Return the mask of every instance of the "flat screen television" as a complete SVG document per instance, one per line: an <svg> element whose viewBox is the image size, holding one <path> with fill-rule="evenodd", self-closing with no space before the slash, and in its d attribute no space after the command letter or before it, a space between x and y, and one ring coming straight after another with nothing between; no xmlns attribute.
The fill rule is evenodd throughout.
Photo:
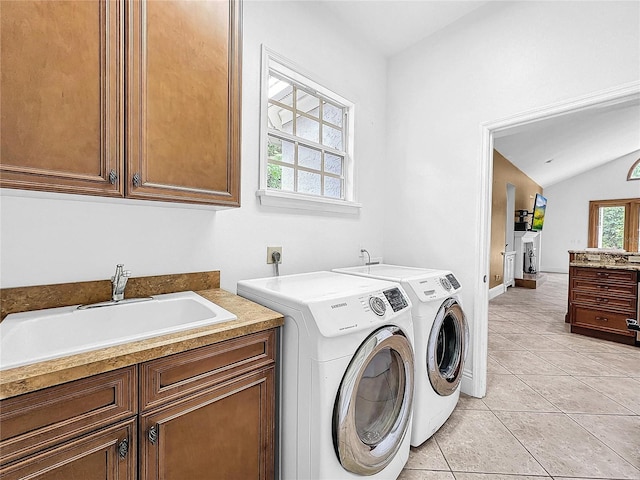
<svg viewBox="0 0 640 480"><path fill-rule="evenodd" d="M532 223L531 224L531 230L536 231L541 231L543 227L545 215L547 200L545 197L538 193L537 192L534 202Z"/></svg>

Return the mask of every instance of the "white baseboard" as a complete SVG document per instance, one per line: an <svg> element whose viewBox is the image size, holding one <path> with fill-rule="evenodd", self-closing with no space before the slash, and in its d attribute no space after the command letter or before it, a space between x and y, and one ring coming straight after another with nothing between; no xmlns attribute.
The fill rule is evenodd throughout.
<svg viewBox="0 0 640 480"><path fill-rule="evenodd" d="M504 284L501 284L489 289L488 299L490 300L502 294L506 291L506 286L505 288Z"/></svg>
<svg viewBox="0 0 640 480"><path fill-rule="evenodd" d="M461 392L473 397L480 398L484 397L486 393L486 385L484 381L482 386L476 384L474 380L473 375L471 371L466 368L463 372L461 383Z"/></svg>

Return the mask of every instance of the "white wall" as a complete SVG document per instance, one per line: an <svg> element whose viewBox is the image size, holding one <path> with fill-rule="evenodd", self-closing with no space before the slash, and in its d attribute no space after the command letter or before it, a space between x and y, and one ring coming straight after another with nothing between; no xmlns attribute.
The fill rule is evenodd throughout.
<svg viewBox="0 0 640 480"><path fill-rule="evenodd" d="M359 264L359 249L362 244L375 256L382 254L382 228L379 218L386 200L378 193L385 151L385 114L386 64L384 59L354 38L345 37L344 31L323 8L313 3L246 1L244 5L244 24L242 154L242 205L240 209L218 211L181 208L65 196L26 198L4 189L0 204L0 257L1 271L0 286L5 287L101 279L111 277L116 263L123 261L135 276L220 269L223 287L233 292L239 279L272 275L272 266L266 264L266 245L283 245L282 274ZM260 49L262 43L313 73L328 87L356 104L355 140L357 161L360 165L357 181L358 201L364 205L359 216L325 215L260 207L254 193L258 189Z"/></svg>
<svg viewBox="0 0 640 480"><path fill-rule="evenodd" d="M640 197L640 181L626 181L630 167L640 158L640 151L636 151L597 168L545 188L544 193L548 200L544 227L542 235L541 271L568 273L568 250L585 249L588 245L588 231L589 201Z"/></svg>
<svg viewBox="0 0 640 480"><path fill-rule="evenodd" d="M461 20L391 59L388 71L388 162L395 167L389 170L389 197L397 200L388 204L384 248L386 261L451 269L461 277L467 308L472 309L473 285L487 272L475 270L475 238L480 220L477 207L480 196L479 163L481 156L481 138L480 125L538 107L569 99L640 79L640 2L491 2Z"/></svg>
<svg viewBox="0 0 640 480"><path fill-rule="evenodd" d="M482 219L478 204L481 198L480 163L482 156L481 125L540 107L599 91L640 79L640 2L490 2L456 23L392 58L388 70L388 129L387 156L389 167L387 184L389 201L386 217L384 243L385 260L396 263L451 269L459 276L463 287L463 301L473 329L477 309L486 307L474 304L482 277L489 273L475 263L480 252L477 237Z"/></svg>

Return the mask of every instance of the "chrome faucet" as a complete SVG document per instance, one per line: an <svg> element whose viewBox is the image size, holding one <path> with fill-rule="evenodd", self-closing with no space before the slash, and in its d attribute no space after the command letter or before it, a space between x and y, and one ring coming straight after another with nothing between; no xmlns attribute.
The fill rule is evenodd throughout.
<svg viewBox="0 0 640 480"><path fill-rule="evenodd" d="M124 293L128 279L131 275L131 271L123 270L124 265L119 263L116 267L116 271L113 277L111 277L112 287L112 299L115 303L124 299Z"/></svg>

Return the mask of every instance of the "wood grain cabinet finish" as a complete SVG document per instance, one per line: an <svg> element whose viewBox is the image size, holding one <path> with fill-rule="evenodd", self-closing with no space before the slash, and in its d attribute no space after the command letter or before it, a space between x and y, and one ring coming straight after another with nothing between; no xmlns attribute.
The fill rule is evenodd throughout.
<svg viewBox="0 0 640 480"><path fill-rule="evenodd" d="M637 318L638 290L637 272L632 270L620 270L586 267L579 267L571 266L569 274L569 308L568 315L572 333L573 332L633 345L635 341L635 333L628 330L626 324L626 318Z"/></svg>
<svg viewBox="0 0 640 480"><path fill-rule="evenodd" d="M141 480L226 478L233 479L272 479L274 475L274 394L274 366L202 391L141 416L140 446L140 464Z"/></svg>
<svg viewBox="0 0 640 480"><path fill-rule="evenodd" d="M123 87L124 33L122 25L124 1L76 1L23 0L0 2L0 66L1 70L0 151L0 186L14 188L111 196L124 196L122 179Z"/></svg>
<svg viewBox="0 0 640 480"><path fill-rule="evenodd" d="M74 480L199 479L214 478L247 479L273 479L275 470L275 328L241 337L7 399L0 401L0 479Z"/></svg>
<svg viewBox="0 0 640 480"><path fill-rule="evenodd" d="M0 152L0 185L4 187L164 201L239 206L240 190L241 0L205 1L86 0L81 2L60 0L1 2L2 52L2 142Z"/></svg>
<svg viewBox="0 0 640 480"><path fill-rule="evenodd" d="M33 479L42 480L135 480L137 466L135 444L136 432L136 418L117 424L69 441L50 449L5 466L0 469L0 477L4 480Z"/></svg>
<svg viewBox="0 0 640 480"><path fill-rule="evenodd" d="M34 453L100 427L134 416L137 412L137 368L134 366L125 368L7 399L0 401L0 464L5 464Z"/></svg>
<svg viewBox="0 0 640 480"><path fill-rule="evenodd" d="M275 409L275 329L254 334L151 361L141 365L140 382L140 480L208 478L215 472L215 478L246 479L271 479L274 475Z"/></svg>
<svg viewBox="0 0 640 480"><path fill-rule="evenodd" d="M0 478L8 480L25 478L44 480L92 479L135 480L137 468L136 452L137 430L137 366L132 366L4 400L0 404Z"/></svg>
<svg viewBox="0 0 640 480"><path fill-rule="evenodd" d="M127 78L128 125L127 138L127 196L131 198L214 203L239 206L240 110L240 79L241 1L171 1L132 2L128 17Z"/></svg>

